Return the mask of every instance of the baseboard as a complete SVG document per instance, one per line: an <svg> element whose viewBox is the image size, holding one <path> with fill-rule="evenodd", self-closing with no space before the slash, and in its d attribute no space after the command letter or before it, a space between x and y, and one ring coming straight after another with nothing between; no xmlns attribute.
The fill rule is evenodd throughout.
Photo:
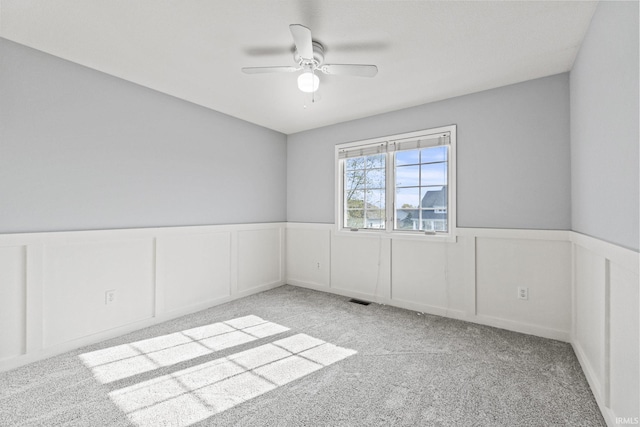
<svg viewBox="0 0 640 427"><path fill-rule="evenodd" d="M525 334L566 342L570 343L570 332L566 331L543 327L510 320L495 318L489 316L473 315L467 313L462 310L422 304L408 301L378 297L374 295L320 285L315 283L292 279L288 279L287 283L291 285L319 291L326 292L351 298L355 298L405 309L433 315L455 319Z"/></svg>
<svg viewBox="0 0 640 427"><path fill-rule="evenodd" d="M471 322L516 332L564 342L570 343L570 331L567 331L544 327L511 320L492 317L490 316L477 315L464 319Z"/></svg>
<svg viewBox="0 0 640 427"><path fill-rule="evenodd" d="M386 304L393 306L423 313L461 320L466 320L466 314L461 310L418 303L397 299L392 299Z"/></svg>
<svg viewBox="0 0 640 427"><path fill-rule="evenodd" d="M234 294L234 299L242 298L251 295L269 290L282 286L286 283L280 280L280 281L273 282L257 286L246 290L240 291L235 295Z"/></svg>
<svg viewBox="0 0 640 427"><path fill-rule="evenodd" d="M330 292L329 286L324 284L313 282L306 281L292 278L287 278L286 283L293 286L301 287L314 290Z"/></svg>
<svg viewBox="0 0 640 427"><path fill-rule="evenodd" d="M354 298L375 303L389 305L393 305L388 299L370 294L330 287L326 285L295 279L287 279L286 283L290 285L313 290L325 292L350 298Z"/></svg>

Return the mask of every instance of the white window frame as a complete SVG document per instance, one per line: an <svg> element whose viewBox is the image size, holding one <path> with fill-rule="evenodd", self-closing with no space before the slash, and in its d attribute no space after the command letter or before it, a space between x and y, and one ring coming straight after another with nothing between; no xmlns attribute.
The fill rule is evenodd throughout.
<svg viewBox="0 0 640 427"><path fill-rule="evenodd" d="M370 139L339 144L335 146L336 183L335 192L335 233L342 235L378 236L382 235L394 238L453 242L456 241L457 232L456 221L457 216L456 203L456 163L456 147L457 143L456 124L440 127ZM345 159L340 159L340 152L346 149L351 150L359 147L366 148L384 144L391 144L396 141L423 138L434 138L440 135L449 137L449 149L447 165L447 172L448 228L447 232L437 232L433 235L429 232L415 230L394 230L395 218L395 152L387 152L385 164L386 170L385 229L357 229L357 231L343 227L344 221L344 177Z"/></svg>

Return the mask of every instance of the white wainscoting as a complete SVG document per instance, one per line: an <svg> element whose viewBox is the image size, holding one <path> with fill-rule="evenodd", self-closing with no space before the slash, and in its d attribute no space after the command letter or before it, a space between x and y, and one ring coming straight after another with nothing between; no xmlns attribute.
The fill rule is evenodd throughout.
<svg viewBox="0 0 640 427"><path fill-rule="evenodd" d="M276 286L283 283L285 263L283 254L284 244L284 229L272 229L238 230L238 294L242 296L257 292L266 286Z"/></svg>
<svg viewBox="0 0 640 427"><path fill-rule="evenodd" d="M305 224L305 226L299 228L290 223L286 233L286 269L288 284L304 284L318 290L328 290L330 281L330 257L331 231L324 225Z"/></svg>
<svg viewBox="0 0 640 427"><path fill-rule="evenodd" d="M0 370L10 369L24 364L160 322L284 284L284 223L253 224L45 233L11 234L0 235ZM109 290L115 290L115 300L107 306L104 294Z"/></svg>
<svg viewBox="0 0 640 427"><path fill-rule="evenodd" d="M24 353L26 344L25 329L26 308L25 304L26 298L26 279L25 275L26 261L26 251L24 246L0 247L0 326L0 359L16 357Z"/></svg>
<svg viewBox="0 0 640 427"><path fill-rule="evenodd" d="M616 418L632 419L639 416L640 394L640 258L637 252L573 232L541 230L476 229L459 228L456 242L439 242L367 233L336 233L333 224L276 223L260 224L0 235L0 370L8 369L286 283L564 341L571 342L608 424L616 426ZM529 300L517 300L517 287L528 287ZM116 290L115 302L105 305L105 290Z"/></svg>
<svg viewBox="0 0 640 427"><path fill-rule="evenodd" d="M637 422L640 415L640 298L639 290L640 276L640 257L637 252L577 233L571 233L571 240L573 247L573 317L572 344L607 423L611 426L622 425L624 420Z"/></svg>
<svg viewBox="0 0 640 427"><path fill-rule="evenodd" d="M117 240L106 239L99 241L49 243L44 246L43 257L43 310L42 314L43 336L43 348L48 348L83 337L152 317L154 309L153 305L154 273L152 239L143 239ZM105 302L105 290L115 290L115 301L108 306Z"/></svg>
<svg viewBox="0 0 640 427"><path fill-rule="evenodd" d="M287 283L428 313L447 316L565 341L570 341L571 325L571 245L567 231L527 230L458 229L457 242L433 241L363 232L351 233L337 232L332 224L287 223ZM517 287L528 287L529 299L525 301L517 299Z"/></svg>
<svg viewBox="0 0 640 427"><path fill-rule="evenodd" d="M477 238L476 253L477 315L485 317L510 320L566 335L571 329L571 247L568 241L505 238ZM524 287L528 289L528 300L517 299L517 287Z"/></svg>

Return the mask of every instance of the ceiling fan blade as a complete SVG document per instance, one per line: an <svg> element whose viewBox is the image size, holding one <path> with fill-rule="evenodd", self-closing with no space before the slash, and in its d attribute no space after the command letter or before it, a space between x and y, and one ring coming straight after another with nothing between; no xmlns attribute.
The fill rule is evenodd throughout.
<svg viewBox="0 0 640 427"><path fill-rule="evenodd" d="M313 46L312 42L311 31L306 27L302 25L298 24L292 24L289 26L297 51L301 58L309 60L313 60Z"/></svg>
<svg viewBox="0 0 640 427"><path fill-rule="evenodd" d="M374 77L377 73L379 69L374 65L346 64L328 64L320 66L320 69L323 73L328 74L333 74L348 75L364 77Z"/></svg>
<svg viewBox="0 0 640 427"><path fill-rule="evenodd" d="M292 66L272 66L270 67L242 67L242 71L247 74L275 73L294 72L299 70L301 68Z"/></svg>

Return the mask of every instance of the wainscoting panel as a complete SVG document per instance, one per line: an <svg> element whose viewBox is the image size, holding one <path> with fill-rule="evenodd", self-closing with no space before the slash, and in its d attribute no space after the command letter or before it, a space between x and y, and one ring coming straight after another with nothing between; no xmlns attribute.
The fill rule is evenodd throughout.
<svg viewBox="0 0 640 427"><path fill-rule="evenodd" d="M156 240L156 252L158 297L162 299L157 305L158 309L165 313L206 303L213 303L231 295L231 232L221 232L219 233L165 235Z"/></svg>
<svg viewBox="0 0 640 427"><path fill-rule="evenodd" d="M640 253L578 233L572 233L574 279L573 283L574 305L574 315L572 343L586 377L608 425L635 424L640 417L640 315Z"/></svg>
<svg viewBox="0 0 640 427"><path fill-rule="evenodd" d="M560 340L569 341L571 328L571 245L568 240L568 232L543 230L459 229L456 241L435 240L426 236L408 236L361 232L337 232L333 224L287 224L287 283L428 313L451 317ZM330 287L324 287L318 283L317 260L330 257ZM528 287L530 293L528 301L517 300L518 286ZM330 245L326 247L327 237Z"/></svg>
<svg viewBox="0 0 640 427"><path fill-rule="evenodd" d="M575 250L575 279L576 283L575 290L575 340L579 345L581 353L588 363L588 370L596 389L593 393L604 399L605 371L605 303L606 291L605 258L585 248L578 246Z"/></svg>
<svg viewBox="0 0 640 427"><path fill-rule="evenodd" d="M45 244L44 257L44 305L43 310L44 348L152 317L154 284L153 240L149 239L91 242L77 242L65 244ZM115 291L114 300L110 304L106 304L106 293L109 289Z"/></svg>
<svg viewBox="0 0 640 427"><path fill-rule="evenodd" d="M326 290L330 285L330 257L331 231L326 229L298 228L293 224L287 227L286 234L286 268L288 283L293 284L301 284L321 290Z"/></svg>
<svg viewBox="0 0 640 427"><path fill-rule="evenodd" d="M83 346L204 309L230 300L282 285L284 274L284 223L252 224L41 233L8 234L0 235L0 370L6 370ZM113 300L108 302L106 292L115 291Z"/></svg>
<svg viewBox="0 0 640 427"><path fill-rule="evenodd" d="M610 382L610 404L612 412L620 417L640 417L639 407L640 403L640 326L639 305L640 297L638 284L640 280L639 276L628 269L611 261L610 266L610 320L609 324L610 336Z"/></svg>
<svg viewBox="0 0 640 427"><path fill-rule="evenodd" d="M366 235L362 234L357 236L341 236L331 235L331 288L338 293L350 295L372 301L388 301L390 297L390 239L377 236Z"/></svg>
<svg viewBox="0 0 640 427"><path fill-rule="evenodd" d="M512 320L565 333L571 329L571 248L570 243L562 241L492 238L479 237L476 244L477 280L477 315L499 319ZM518 298L518 288L526 288L528 295L527 300Z"/></svg>
<svg viewBox="0 0 640 427"><path fill-rule="evenodd" d="M574 276L574 319L572 343L581 365L607 423L611 426L620 425L626 420L626 424L637 424L640 414L640 253L578 233L572 233Z"/></svg>
<svg viewBox="0 0 640 427"><path fill-rule="evenodd" d="M238 231L238 292L241 294L265 288L282 282L284 277L284 250L283 243L284 229L270 227L270 228Z"/></svg>
<svg viewBox="0 0 640 427"><path fill-rule="evenodd" d="M417 310L445 314L449 310L455 310L460 311L465 309L463 263L463 245L459 243L437 242L422 242L415 240L392 239L392 300L404 305L411 305Z"/></svg>
<svg viewBox="0 0 640 427"><path fill-rule="evenodd" d="M11 247L0 247L0 360L19 356L25 352L26 340L25 336L26 326L26 263L25 248L21 245Z"/></svg>

